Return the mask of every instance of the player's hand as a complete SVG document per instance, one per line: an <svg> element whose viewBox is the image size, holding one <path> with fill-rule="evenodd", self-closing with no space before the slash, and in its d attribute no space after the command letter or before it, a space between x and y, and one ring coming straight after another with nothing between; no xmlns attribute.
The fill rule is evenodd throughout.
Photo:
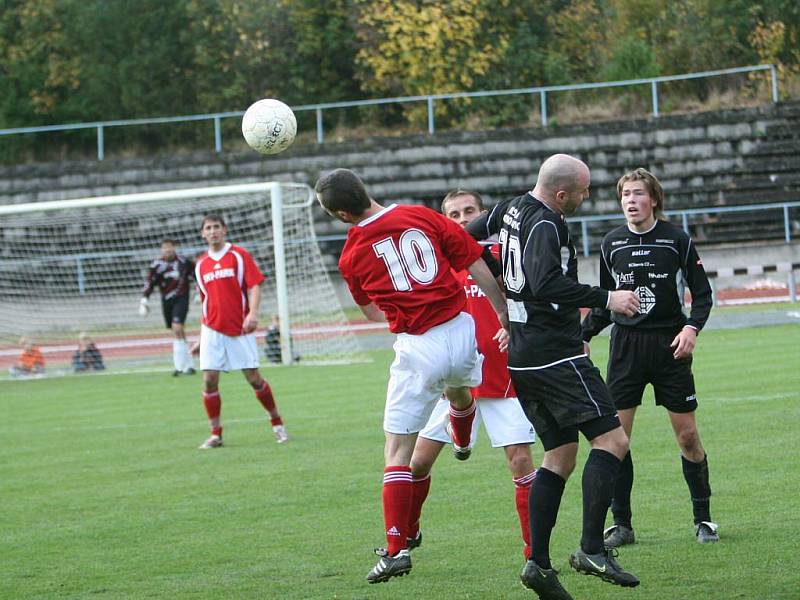
<svg viewBox="0 0 800 600"><path fill-rule="evenodd" d="M591 352L589 343L584 341L583 344L584 351L588 358L589 356L590 358L590 352Z"/></svg>
<svg viewBox="0 0 800 600"><path fill-rule="evenodd" d="M696 341L697 333L695 329L691 327L685 326L676 336L673 340L670 347L675 349L673 355L674 359L678 360L691 356L696 345Z"/></svg>
<svg viewBox="0 0 800 600"><path fill-rule="evenodd" d="M140 316L145 317L149 313L149 309L148 300L146 297L141 297L138 310Z"/></svg>
<svg viewBox="0 0 800 600"><path fill-rule="evenodd" d="M500 328L495 334L492 339L498 342L498 345L501 352L507 352L509 344L510 336L508 330L504 328Z"/></svg>
<svg viewBox="0 0 800 600"><path fill-rule="evenodd" d="M638 313L640 304L639 299L636 293L632 291L622 290L618 290L609 292L609 298L608 307L610 311L621 314L628 317L632 317Z"/></svg>
<svg viewBox="0 0 800 600"><path fill-rule="evenodd" d="M250 313L244 318L243 327L243 333L248 334L253 332L257 329L258 323L258 317Z"/></svg>
<svg viewBox="0 0 800 600"><path fill-rule="evenodd" d="M200 349L200 341L198 340L194 342L193 342L190 348L190 353L194 356L195 356L199 355Z"/></svg>

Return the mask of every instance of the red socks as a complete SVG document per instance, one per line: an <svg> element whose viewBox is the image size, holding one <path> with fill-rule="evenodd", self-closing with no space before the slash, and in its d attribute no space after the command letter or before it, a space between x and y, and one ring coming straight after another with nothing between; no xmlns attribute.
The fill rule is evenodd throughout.
<svg viewBox="0 0 800 600"><path fill-rule="evenodd" d="M255 395L266 411L270 413L271 417L271 424L274 426L283 424L282 418L278 414L272 391L266 380L263 380L260 388L255 391Z"/></svg>
<svg viewBox="0 0 800 600"><path fill-rule="evenodd" d="M462 410L456 408L450 402L449 411L449 417L451 428L453 444L461 448L466 448L470 446L472 427L475 415L476 407L474 399L468 408Z"/></svg>
<svg viewBox="0 0 800 600"><path fill-rule="evenodd" d="M531 556L531 544L529 514L529 497L530 489L536 475L535 470L527 475L518 478L514 478L516 506L520 524L524 545L524 555L526 560L530 560Z"/></svg>
<svg viewBox="0 0 800 600"><path fill-rule="evenodd" d="M407 547L409 514L411 509L412 497L412 479L410 467L406 466L388 466L384 471L382 494L384 517L389 554L393 556Z"/></svg>
<svg viewBox="0 0 800 600"><path fill-rule="evenodd" d="M203 392L203 400L204 404L210 424L212 435L221 436L222 432L222 429L220 421L221 403L221 397L219 391L208 393Z"/></svg>
<svg viewBox="0 0 800 600"><path fill-rule="evenodd" d="M415 538L419 532L419 525L422 507L426 499L429 492L431 481L430 474L418 479L412 477L412 491L411 508L409 514L409 525L407 535L410 538Z"/></svg>

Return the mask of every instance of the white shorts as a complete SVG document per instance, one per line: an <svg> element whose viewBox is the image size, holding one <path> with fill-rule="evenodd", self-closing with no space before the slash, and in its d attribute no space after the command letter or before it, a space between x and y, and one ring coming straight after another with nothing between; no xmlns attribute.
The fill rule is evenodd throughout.
<svg viewBox="0 0 800 600"><path fill-rule="evenodd" d="M399 334L394 344L396 357L391 366L384 417L384 430L389 433L402 434L417 433L423 428L445 387L473 387L479 385L482 379L483 356L477 352L474 321L468 313L461 313L449 321L435 327L420 335Z"/></svg>
<svg viewBox="0 0 800 600"><path fill-rule="evenodd" d="M257 368L259 364L259 356L255 334L246 334L238 336L228 336L201 324L199 363L200 361L200 370L225 371Z"/></svg>
<svg viewBox="0 0 800 600"><path fill-rule="evenodd" d="M477 437L481 422L483 422L492 446L496 448L520 444L531 444L535 442L535 433L532 425L528 420L516 397L499 399L491 398L478 399L476 403L476 413L472 429L470 446L474 445ZM449 403L446 398L440 398L433 411L426 425L419 435L428 439L445 443L452 443L445 430L445 424L448 420L449 408Z"/></svg>

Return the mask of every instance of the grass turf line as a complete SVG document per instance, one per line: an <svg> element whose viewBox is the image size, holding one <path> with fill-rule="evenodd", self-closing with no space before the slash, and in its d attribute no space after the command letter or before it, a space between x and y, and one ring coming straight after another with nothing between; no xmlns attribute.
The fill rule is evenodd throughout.
<svg viewBox="0 0 800 600"><path fill-rule="evenodd" d="M444 452L434 468L432 490L423 515L424 546L415 551L412 576L370 587L363 578L376 559L371 547L384 544L380 502L382 463L381 419L390 352L376 352L374 365L275 368L266 371L293 439L286 445L275 444L260 406L239 373L223 375L221 385L226 448L205 453L195 448L207 435L198 377L171 378L166 364L163 375L130 375L0 382L0 406L7 422L0 465L3 553L0 598L395 598L401 595L419 598L531 598L518 582L522 559L510 477L501 451L491 449L483 434L470 461L461 464ZM643 580L635 594L643 598L780 599L796 598L793 523L800 509L792 466L800 380L796 355L797 325L711 332L701 334L695 361L701 435L708 452L713 491L712 515L721 526L721 543L705 547L694 542L688 493L681 474L679 455L664 411L653 406L650 394L638 414L633 436L636 477L633 502L638 544L621 550L620 562ZM584 442L578 469L567 487L551 550L564 586L577 598L617 598L626 591L570 571L565 560L580 536L580 471L587 449ZM593 343L593 359L604 368L607 339ZM537 445L532 454L539 465L542 449Z"/></svg>

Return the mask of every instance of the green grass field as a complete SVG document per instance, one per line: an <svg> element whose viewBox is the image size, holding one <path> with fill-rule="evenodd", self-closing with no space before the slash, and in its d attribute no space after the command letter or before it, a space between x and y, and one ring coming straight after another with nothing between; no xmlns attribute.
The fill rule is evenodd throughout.
<svg viewBox="0 0 800 600"><path fill-rule="evenodd" d="M444 452L434 470L432 490L423 515L424 546L414 551L414 569L408 577L369 587L364 578L376 559L371 548L384 544L380 499L382 468L382 408L390 352L373 353L375 364L331 367L296 366L266 369L293 440L282 447L274 443L259 404L238 372L222 377L226 448L203 453L195 448L207 435L198 377L172 379L168 363L161 374L70 377L0 383L0 405L5 421L0 467L1 598L534 598L518 582L522 558L511 483L501 450L492 450L483 435L470 461L461 464ZM664 412L647 401L637 419L633 442L636 470L634 515L638 544L622 549L620 561L643 580L639 588L628 591L570 571L566 560L580 536L580 467L568 485L553 538L552 554L564 585L576 599L798 599L798 572L795 563L798 530L797 426L800 421L799 326L705 332L697 350L695 367L700 405L698 419L709 458L713 490L712 515L720 525L721 543L705 547L694 542L690 505L677 450ZM596 340L594 361L604 364L607 339ZM543 450L534 446L534 460L538 465Z"/></svg>

